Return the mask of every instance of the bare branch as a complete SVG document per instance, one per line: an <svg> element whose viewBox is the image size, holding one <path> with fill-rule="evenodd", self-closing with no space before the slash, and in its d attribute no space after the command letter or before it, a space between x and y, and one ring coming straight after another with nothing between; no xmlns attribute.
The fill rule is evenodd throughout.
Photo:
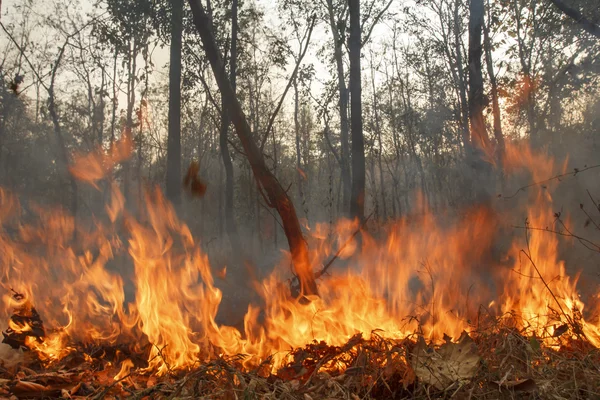
<svg viewBox="0 0 600 400"><path fill-rule="evenodd" d="M389 9L394 0L390 0L386 5L375 17L370 27L361 44L361 47L365 45L369 40L374 28L382 17L385 12Z"/></svg>
<svg viewBox="0 0 600 400"><path fill-rule="evenodd" d="M292 73L284 91L280 98L279 102L274 111L269 121L265 132L261 140L260 147L261 151L263 150L270 133L276 117L279 112L287 94L292 84L295 79L301 63L307 51L310 41L311 35L315 25L316 19L316 14L311 19L310 24L305 34L306 40L305 46L303 50L301 47L301 51L297 60L296 65Z"/></svg>

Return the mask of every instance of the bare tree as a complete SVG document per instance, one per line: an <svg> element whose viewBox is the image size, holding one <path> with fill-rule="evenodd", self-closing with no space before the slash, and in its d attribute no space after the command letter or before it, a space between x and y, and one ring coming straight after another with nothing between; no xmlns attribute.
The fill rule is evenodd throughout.
<svg viewBox="0 0 600 400"><path fill-rule="evenodd" d="M362 99L361 66L360 62L362 45L361 32L360 5L360 0L349 0L350 26L349 53L350 51L350 82L351 104L352 160L352 190L350 210L352 217L357 218L362 222L365 217L364 206L365 208L365 159L363 129L362 112Z"/></svg>
<svg viewBox="0 0 600 400"><path fill-rule="evenodd" d="M171 0L172 7L171 24L170 62L169 71L169 109L167 161L166 186L166 194L168 199L174 203L179 203L181 198L181 90L181 58L182 42L183 20L183 0Z"/></svg>
<svg viewBox="0 0 600 400"><path fill-rule="evenodd" d="M260 192L269 206L276 209L281 218L290 249L295 272L298 276L303 294L316 294L317 290L315 278L308 257L308 245L304 239L294 206L287 193L276 178L266 166L263 155L253 138L251 130L231 85L223 70L223 64L210 27L210 21L200 1L196 0L189 0L193 15L195 25L201 37L207 57L210 63L221 93L226 99L230 106L232 121L250 164Z"/></svg>

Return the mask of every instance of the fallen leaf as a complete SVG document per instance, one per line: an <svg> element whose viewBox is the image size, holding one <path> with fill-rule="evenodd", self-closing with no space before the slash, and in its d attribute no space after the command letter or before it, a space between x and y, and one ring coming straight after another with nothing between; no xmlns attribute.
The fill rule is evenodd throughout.
<svg viewBox="0 0 600 400"><path fill-rule="evenodd" d="M476 345L466 332L463 332L457 343L446 342L436 350L427 346L424 339L420 336L411 358L411 366L417 378L421 381L432 385L440 390L444 390L454 383L469 380L475 375L478 369L480 360Z"/></svg>

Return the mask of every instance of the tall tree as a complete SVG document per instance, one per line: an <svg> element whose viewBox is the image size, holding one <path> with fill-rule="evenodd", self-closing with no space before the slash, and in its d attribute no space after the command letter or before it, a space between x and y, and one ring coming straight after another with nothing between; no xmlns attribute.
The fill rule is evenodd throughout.
<svg viewBox="0 0 600 400"><path fill-rule="evenodd" d="M269 206L276 209L281 219L289 246L293 265L300 282L300 289L302 294L318 294L314 273L311 267L308 251L308 246L304 238L294 206L286 191L266 165L263 155L253 137L250 127L239 102L223 69L223 63L216 44L207 14L199 0L188 0L194 16L194 23L201 37L207 57L210 63L222 96L224 96L230 107L232 121L254 174L259 191Z"/></svg>
<svg viewBox="0 0 600 400"><path fill-rule="evenodd" d="M234 251L237 252L241 250L241 243L239 237L235 220L233 204L233 192L234 186L233 166L231 157L228 146L228 134L231 121L229 108L224 96L221 96L221 107L222 111L221 118L221 126L219 139L221 155L225 171L225 209L224 207L226 229L229 239ZM232 90L236 95L237 65L237 47L238 25L238 0L232 0L231 9L231 41L230 46L229 73Z"/></svg>
<svg viewBox="0 0 600 400"><path fill-rule="evenodd" d="M361 57L361 49L362 45L361 32L360 5L360 0L349 0L350 28L349 47L350 69L351 118L352 154L352 191L350 208L351 216L363 221L365 217L364 209L365 205L365 185L366 177L362 112Z"/></svg>
<svg viewBox="0 0 600 400"><path fill-rule="evenodd" d="M493 123L493 133L496 140L496 157L499 163L501 163L504 155L504 140L502 130L501 117L501 113L499 104L498 87L497 79L495 74L492 56L492 45L490 35L491 12L488 1L488 20L483 27L484 41L486 65L491 88Z"/></svg>
<svg viewBox="0 0 600 400"><path fill-rule="evenodd" d="M346 16L337 21L333 1L334 0L327 0L327 6L330 28L334 44L334 56L336 64L339 96L339 102L338 102L340 121L340 148L341 148L339 160L341 172L342 192L342 208L345 213L350 202L351 194L351 180L350 157L349 140L348 99L349 95L346 80L343 55L343 47L345 39Z"/></svg>
<svg viewBox="0 0 600 400"><path fill-rule="evenodd" d="M183 20L183 0L171 0L172 7L171 26L170 62L169 71L169 101L168 124L167 170L166 177L166 193L169 200L174 203L179 203L181 198L181 58L182 42Z"/></svg>
<svg viewBox="0 0 600 400"><path fill-rule="evenodd" d="M479 151L485 151L489 149L489 139L487 135L483 111L485 107L485 101L481 58L483 53L482 42L482 30L484 18L484 5L483 0L470 0L469 33L469 48L468 52L469 72L469 112L471 131L471 141L474 148L478 148Z"/></svg>

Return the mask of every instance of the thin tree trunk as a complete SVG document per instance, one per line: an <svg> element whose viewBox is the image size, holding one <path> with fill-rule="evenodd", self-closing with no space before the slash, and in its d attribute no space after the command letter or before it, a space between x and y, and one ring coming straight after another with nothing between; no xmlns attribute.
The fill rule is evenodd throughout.
<svg viewBox="0 0 600 400"><path fill-rule="evenodd" d="M339 36L338 29L338 24L336 23L333 4L333 0L327 0L328 11L330 27L334 43L334 57L336 62L339 97L340 129L340 145L341 149L340 156L340 162L342 186L342 214L346 214L350 204L351 194L351 177L350 160L348 108L349 98L348 88L346 87L342 49L344 38Z"/></svg>
<svg viewBox="0 0 600 400"><path fill-rule="evenodd" d="M133 120L133 113L135 101L135 87L137 64L137 55L138 49L137 40L134 38L132 43L133 47L129 49L128 56L128 90L127 95L128 99L126 121L125 134L132 136ZM131 196L131 160L125 160L123 163L123 173L124 197L127 204Z"/></svg>
<svg viewBox="0 0 600 400"><path fill-rule="evenodd" d="M378 166L379 170L380 192L381 200L382 204L383 220L385 221L387 218L387 209L386 205L385 192L384 175L382 163L383 150L381 134L381 128L379 116L379 107L378 98L376 93L375 76L374 72L375 72L372 62L372 54L371 57L371 78L373 94L373 103L375 123L375 128L377 133L378 147Z"/></svg>
<svg viewBox="0 0 600 400"><path fill-rule="evenodd" d="M170 62L169 71L169 100L168 123L167 163L166 184L166 194L168 199L175 204L179 204L181 200L182 183L181 174L181 61L182 41L183 19L183 0L171 0L172 5L171 28Z"/></svg>
<svg viewBox="0 0 600 400"><path fill-rule="evenodd" d="M485 104L482 68L482 63L481 59L483 51L482 44L482 30L484 18L484 5L483 0L470 0L469 33L469 109L471 128L471 139L472 145L471 166L474 170L474 181L475 197L476 201L485 203L490 200L487 189L490 185L491 172L487 161L484 156L489 153L490 147L489 138L486 129L483 111Z"/></svg>
<svg viewBox="0 0 600 400"><path fill-rule="evenodd" d="M54 131L60 150L62 160L71 188L71 201L70 208L73 216L76 217L78 209L78 189L75 177L70 173L69 166L69 155L62 133L62 131L56 107L54 87L56 78L56 74L63 56L67 43L66 41L61 48L58 56L52 68L50 85L48 88L48 109L53 123Z"/></svg>
<svg viewBox="0 0 600 400"><path fill-rule="evenodd" d="M116 83L117 79L117 66L118 54L119 53L115 52L113 70L113 79L112 90L113 94L112 101L111 127L111 145L114 143L115 139L116 120L117 100L117 87Z"/></svg>
<svg viewBox="0 0 600 400"><path fill-rule="evenodd" d="M239 102L236 97L229 81L223 72L223 64L210 27L208 18L202 5L199 0L188 0L194 16L194 22L203 42L204 48L222 95L226 98L230 106L232 121L250 164L258 185L258 189L265 199L269 206L275 208L280 215L289 246L295 271L299 278L301 294L317 294L317 288L315 278L308 258L308 245L304 239L294 206L288 195L274 175L270 172L265 163L264 158L252 136L251 130Z"/></svg>
<svg viewBox="0 0 600 400"><path fill-rule="evenodd" d="M470 0L469 37L469 110L471 129L471 141L474 146L484 151L489 148L489 139L486 130L483 112L485 104L481 56L482 58L482 31L484 12L483 0Z"/></svg>
<svg viewBox="0 0 600 400"><path fill-rule="evenodd" d="M501 119L501 114L498 97L498 86L493 66L491 42L489 35L489 21L488 24L484 24L483 28L484 38L485 55L488 75L490 80L492 102L493 122L493 133L497 143L496 154L497 161L501 164L504 157L504 140L502 132Z"/></svg>
<svg viewBox="0 0 600 400"><path fill-rule="evenodd" d="M353 218L357 218L362 222L365 217L364 209L365 207L365 159L363 129L362 112L362 100L361 69L360 59L361 57L361 31L360 8L360 0L349 0L350 26L349 51L350 65L351 120L352 148L352 187L350 211Z"/></svg>
<svg viewBox="0 0 600 400"><path fill-rule="evenodd" d="M228 135L231 119L229 115L230 111L224 96L221 96L221 107L222 111L221 120L221 127L219 139L221 156L225 171L225 202L224 209L226 230L234 253L240 255L242 248L235 220L233 203L234 189L234 174L232 161L228 146ZM230 57L229 61L230 69L230 80L234 96L236 92L237 62L237 26L238 0L232 0L232 18L231 22L232 26L231 35ZM236 271L238 277L241 271Z"/></svg>
<svg viewBox="0 0 600 400"><path fill-rule="evenodd" d="M297 80L294 80L294 121L295 135L296 157L297 179L298 199L303 202L303 180L301 172L302 170L301 158L300 137L299 112L299 96L298 85Z"/></svg>
<svg viewBox="0 0 600 400"><path fill-rule="evenodd" d="M463 62L461 44L461 38L459 24L460 17L458 11L460 2L459 0L455 0L454 11L454 33L456 57L460 98L461 127L462 129L463 144L467 155L470 153L471 141L469 133L469 117L466 80L464 76Z"/></svg>

